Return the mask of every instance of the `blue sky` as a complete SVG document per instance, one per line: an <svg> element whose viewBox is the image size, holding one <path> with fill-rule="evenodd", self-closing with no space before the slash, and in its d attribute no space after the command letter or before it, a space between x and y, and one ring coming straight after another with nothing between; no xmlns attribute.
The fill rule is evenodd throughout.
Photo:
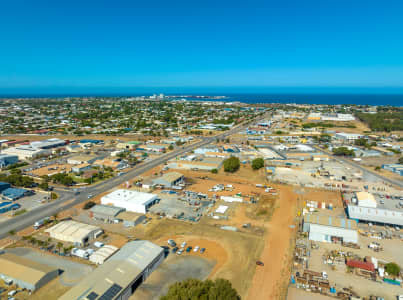
<svg viewBox="0 0 403 300"><path fill-rule="evenodd" d="M94 1L17 1L4 1L0 6L0 92L59 90L63 92L76 89L82 90L100 87L113 90L131 88L135 89L171 87L189 89L193 88L208 89L227 88L263 89L293 87L313 90L328 87L334 90L356 88L388 92L393 91L403 92L403 1L374 1L370 0L338 1L233 1L222 0L186 1L109 1L98 0Z"/></svg>

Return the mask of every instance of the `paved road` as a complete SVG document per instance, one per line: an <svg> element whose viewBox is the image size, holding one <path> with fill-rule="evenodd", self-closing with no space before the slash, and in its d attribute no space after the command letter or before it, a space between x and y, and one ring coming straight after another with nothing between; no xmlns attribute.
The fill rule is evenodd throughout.
<svg viewBox="0 0 403 300"><path fill-rule="evenodd" d="M403 188L403 182L399 182L399 181L388 178L375 172L369 170L356 163L355 162L340 156L336 156L331 153L331 152L321 148L315 145L310 145L312 146L318 150L327 154L334 157L336 159L342 161L347 164L362 171L364 173L368 173L378 178L383 181L396 186Z"/></svg>
<svg viewBox="0 0 403 300"><path fill-rule="evenodd" d="M117 186L122 183L142 174L143 173L159 165L164 163L173 158L191 151L199 147L204 146L213 142L218 138L221 139L245 129L248 125L239 125L221 134L211 137L207 137L196 143L179 148L169 153L163 155L151 161L139 165L125 174L107 180L97 185L80 189L80 194L74 197L73 192L68 192L64 189L60 189L60 198L48 204L45 204L22 215L13 218L1 223L0 230L0 238L6 237L11 230L18 231L32 225L37 221L41 219L55 214L72 207L87 200L89 195L95 196L105 192ZM55 189L56 193L59 190Z"/></svg>

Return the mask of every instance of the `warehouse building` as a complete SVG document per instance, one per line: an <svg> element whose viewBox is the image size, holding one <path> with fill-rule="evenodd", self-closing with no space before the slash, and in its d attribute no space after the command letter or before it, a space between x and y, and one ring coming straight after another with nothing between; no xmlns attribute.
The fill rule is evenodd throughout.
<svg viewBox="0 0 403 300"><path fill-rule="evenodd" d="M65 142L67 141L56 138L52 138L50 139L38 141L34 141L30 143L31 146L40 149L49 149L58 147L63 146L67 143Z"/></svg>
<svg viewBox="0 0 403 300"><path fill-rule="evenodd" d="M40 288L46 284L50 281L58 276L60 270L36 262L23 257L18 256L10 253L4 253L0 255L0 276L7 281L17 285L18 287L28 289L26 290L34 291Z"/></svg>
<svg viewBox="0 0 403 300"><path fill-rule="evenodd" d="M11 184L6 182L0 182L0 192L5 191L3 190L7 189L11 187Z"/></svg>
<svg viewBox="0 0 403 300"><path fill-rule="evenodd" d="M162 262L164 258L164 250L160 247L148 241L141 241L140 240L130 242L125 245L105 262L88 275L79 283L58 299L65 300L104 299L113 300L118 299L127 300L146 279Z"/></svg>
<svg viewBox="0 0 403 300"><path fill-rule="evenodd" d="M4 154L15 155L21 160L28 160L35 159L39 157L42 157L51 155L51 151L46 149L41 149L34 147L30 145L22 145L17 147L9 148L2 150L3 155Z"/></svg>
<svg viewBox="0 0 403 300"><path fill-rule="evenodd" d="M355 221L342 218L319 215L308 214L304 217L303 224L303 231L309 233L309 240L321 242L345 242L358 243L358 237L357 224Z"/></svg>
<svg viewBox="0 0 403 300"><path fill-rule="evenodd" d="M362 207L349 204L347 208L349 218L359 220L359 221L383 224L403 226L403 211L400 211L385 209L366 207Z"/></svg>
<svg viewBox="0 0 403 300"><path fill-rule="evenodd" d="M146 219L146 216L143 214L136 213L127 211L122 211L116 218L122 221L124 226L127 227L135 227Z"/></svg>
<svg viewBox="0 0 403 300"><path fill-rule="evenodd" d="M18 162L18 157L17 155L1 154L0 155L0 169L16 163Z"/></svg>
<svg viewBox="0 0 403 300"><path fill-rule="evenodd" d="M91 155L76 155L67 159L67 163L69 164L78 165L87 164L91 164L97 160L98 158L97 156Z"/></svg>
<svg viewBox="0 0 403 300"><path fill-rule="evenodd" d="M168 168L173 169L198 170L201 170L210 171L214 169L220 169L222 165L224 160L222 158L210 157L206 157L199 161L197 161L177 160L171 161L168 163Z"/></svg>
<svg viewBox="0 0 403 300"><path fill-rule="evenodd" d="M156 194L146 193L129 190L121 189L117 189L119 190L114 191L107 195L101 198L101 204L108 205L112 205L118 207L120 207L132 212L142 213L145 214L151 206L155 204L158 200L158 196Z"/></svg>
<svg viewBox="0 0 403 300"><path fill-rule="evenodd" d="M153 180L153 184L163 186L167 188L172 188L170 187L176 186L180 183L184 181L184 175L180 173L176 172L169 172L158 178Z"/></svg>
<svg viewBox="0 0 403 300"><path fill-rule="evenodd" d="M118 248L112 245L106 245L100 248L91 255L89 259L92 262L98 265L102 264L110 257L116 252L118 251Z"/></svg>
<svg viewBox="0 0 403 300"><path fill-rule="evenodd" d="M1 192L1 197L3 200L7 200L14 201L19 199L25 196L32 194L32 192L28 190L20 188L8 188L2 191Z"/></svg>
<svg viewBox="0 0 403 300"><path fill-rule="evenodd" d="M111 223L115 220L117 215L125 210L124 208L107 205L104 205L100 204L102 205L97 205L93 206L90 210L90 217L96 220L98 220L102 221L106 223Z"/></svg>
<svg viewBox="0 0 403 300"><path fill-rule="evenodd" d="M45 232L49 233L50 237L59 240L72 243L77 246L82 246L86 245L90 241L96 238L103 233L102 229L96 226L86 224L77 222L72 220L67 220L69 221L64 221L57 224L48 229L45 230Z"/></svg>

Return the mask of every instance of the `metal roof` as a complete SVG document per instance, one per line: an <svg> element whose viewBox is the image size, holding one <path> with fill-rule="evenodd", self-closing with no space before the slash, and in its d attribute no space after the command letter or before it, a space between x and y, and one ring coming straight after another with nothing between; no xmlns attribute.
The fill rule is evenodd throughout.
<svg viewBox="0 0 403 300"><path fill-rule="evenodd" d="M355 221L344 218L327 216L321 215L307 214L304 218L304 223L316 224L321 225L335 227L343 228L347 229L356 230L357 228L357 224Z"/></svg>
<svg viewBox="0 0 403 300"><path fill-rule="evenodd" d="M88 299L105 299L112 300L135 279L142 273L144 269L148 266L158 257L164 252L162 248L148 241L132 241L123 246L117 253L113 255L104 263L84 278L81 282L59 298L59 300Z"/></svg>
<svg viewBox="0 0 403 300"><path fill-rule="evenodd" d="M114 217L115 216L121 212L125 210L124 208L107 205L99 204L100 205L96 205L91 208L90 211L95 214L100 214L112 216Z"/></svg>
<svg viewBox="0 0 403 300"><path fill-rule="evenodd" d="M69 221L64 221L57 224L48 229L44 231L54 235L62 235L66 237L70 237L74 239L78 239L82 240L83 239L91 233L100 229L99 227L82 223L77 222L72 220L67 220Z"/></svg>
<svg viewBox="0 0 403 300"><path fill-rule="evenodd" d="M47 274L56 270L57 269L36 262L23 257L18 256L10 253L4 253L0 255L0 267L1 265L0 273L8 277L16 279L35 285L39 281Z"/></svg>

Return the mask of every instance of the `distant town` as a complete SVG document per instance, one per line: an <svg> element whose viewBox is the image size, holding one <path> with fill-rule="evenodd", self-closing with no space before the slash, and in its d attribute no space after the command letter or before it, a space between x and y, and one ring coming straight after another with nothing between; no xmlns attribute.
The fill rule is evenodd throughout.
<svg viewBox="0 0 403 300"><path fill-rule="evenodd" d="M0 294L11 299L128 299L135 300L170 299L170 292L195 280L227 291L231 299L395 299L402 295L403 268L403 108L390 106L286 104L263 103L251 104L228 100L227 96L175 95L156 94L151 96L117 97L7 98L0 101Z"/></svg>

